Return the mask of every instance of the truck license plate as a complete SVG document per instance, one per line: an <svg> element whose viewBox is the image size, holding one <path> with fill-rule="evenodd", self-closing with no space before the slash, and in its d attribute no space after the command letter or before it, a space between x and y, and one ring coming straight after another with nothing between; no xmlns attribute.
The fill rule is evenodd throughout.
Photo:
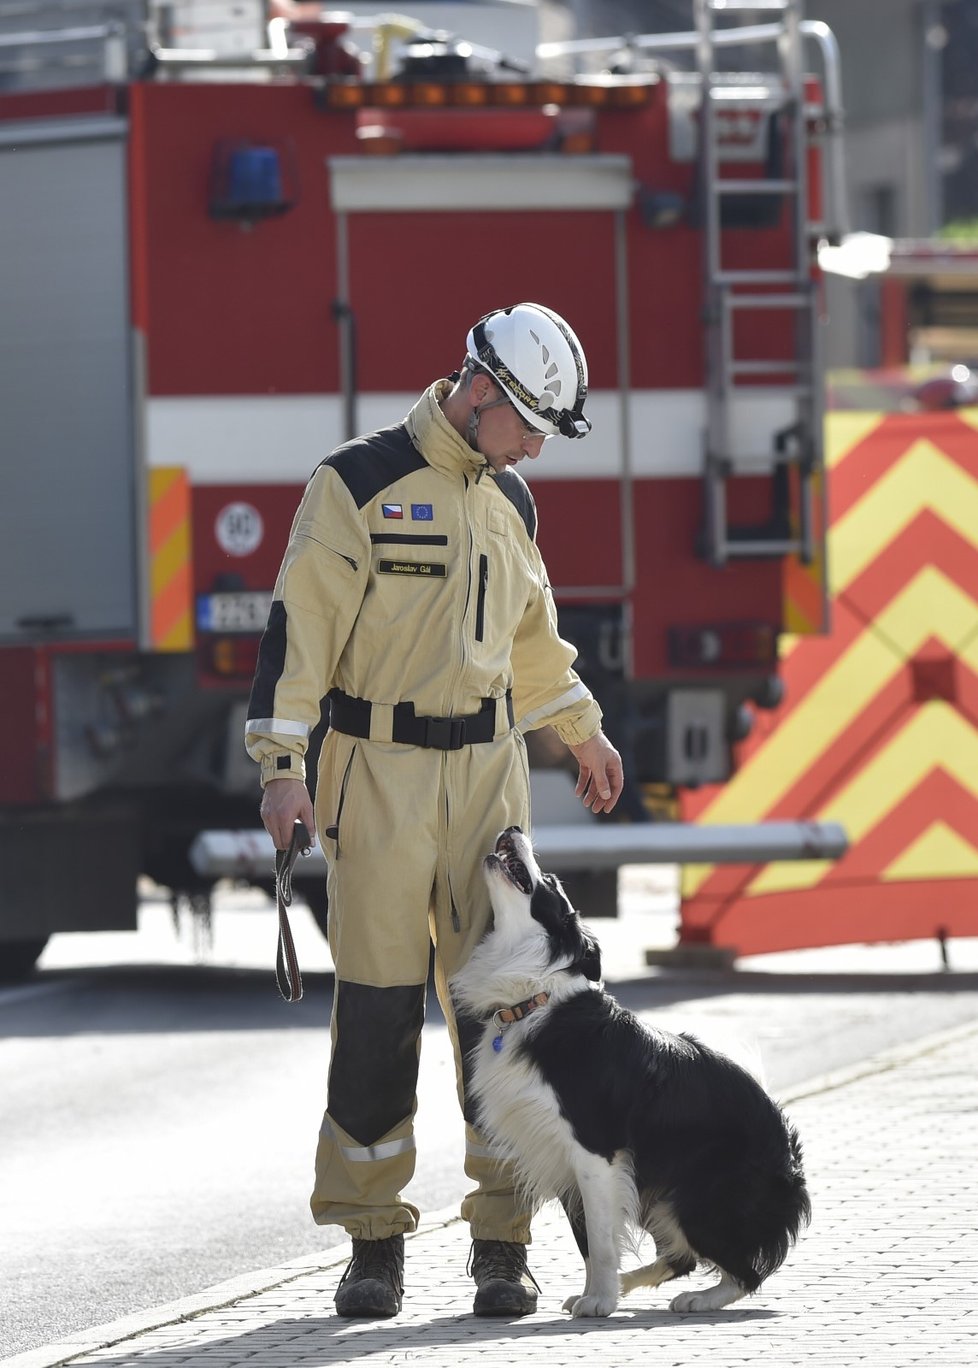
<svg viewBox="0 0 978 1368"><path fill-rule="evenodd" d="M197 629L204 632L248 633L264 631L273 595L266 591L241 591L199 596L197 602Z"/></svg>

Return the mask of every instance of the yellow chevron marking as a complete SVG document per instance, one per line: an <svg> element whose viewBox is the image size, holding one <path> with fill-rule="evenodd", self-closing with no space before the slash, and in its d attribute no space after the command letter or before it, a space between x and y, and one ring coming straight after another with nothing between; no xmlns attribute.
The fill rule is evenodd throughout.
<svg viewBox="0 0 978 1368"><path fill-rule="evenodd" d="M864 631L807 694L764 745L726 785L698 820L702 823L754 822L763 819L796 781L871 702L927 639L935 636L953 650L975 627L976 602L934 566L926 566L876 618L873 630ZM690 865L683 874L683 896L692 896L709 875L713 866ZM972 647L978 664L978 643Z"/></svg>
<svg viewBox="0 0 978 1368"><path fill-rule="evenodd" d="M956 646L955 653L961 661L969 667L974 673L978 675L978 621L972 624L972 630L968 638L960 641Z"/></svg>
<svg viewBox="0 0 978 1368"><path fill-rule="evenodd" d="M185 468L181 466L167 467L158 467L154 466L148 471L149 491L152 504L158 502L175 483L185 476Z"/></svg>
<svg viewBox="0 0 978 1368"><path fill-rule="evenodd" d="M942 821L935 821L894 861L881 872L880 879L887 881L902 881L970 877L978 876L978 849L963 838L959 833Z"/></svg>
<svg viewBox="0 0 978 1368"><path fill-rule="evenodd" d="M964 789L978 797L978 732L952 706L940 700L921 705L896 737L853 777L849 785L838 791L818 814L816 820L841 822L854 846L936 768L940 768L957 780ZM826 860L794 863L781 862L768 865L748 886L751 894L813 887L831 866Z"/></svg>
<svg viewBox="0 0 978 1368"><path fill-rule="evenodd" d="M151 630L154 650L175 651L189 649L193 641L191 569L191 536L189 494L185 469L179 467L156 468L149 471L149 541L151 553L149 570Z"/></svg>
<svg viewBox="0 0 978 1368"><path fill-rule="evenodd" d="M952 653L974 633L978 616L978 602L934 565L926 565L903 590L875 617L873 626L907 658L914 654L929 637L937 639Z"/></svg>
<svg viewBox="0 0 978 1368"><path fill-rule="evenodd" d="M825 442L825 460L829 469L838 466L852 448L869 436L872 430L880 424L883 418L883 413L871 413L836 411L827 415L824 428Z"/></svg>
<svg viewBox="0 0 978 1368"><path fill-rule="evenodd" d="M826 466L831 469L840 464L852 448L865 439L883 420L883 413L834 412L826 416L824 428ZM798 632L784 632L779 638L778 648L780 660L784 662L810 633L810 628L806 631L801 630L804 624L795 622L790 606L785 616L785 626L798 626ZM820 563L816 566L818 577L826 578L826 566ZM830 546L831 528L826 535Z"/></svg>
<svg viewBox="0 0 978 1368"><path fill-rule="evenodd" d="M154 597L170 583L176 573L187 565L190 552L190 533L189 524L185 522L176 528L167 539L158 549L152 559L150 570L151 591Z"/></svg>
<svg viewBox="0 0 978 1368"><path fill-rule="evenodd" d="M155 646L159 651L172 651L176 652L189 650L193 644L193 623L189 609L178 616L171 628Z"/></svg>
<svg viewBox="0 0 978 1368"><path fill-rule="evenodd" d="M779 659L782 663L787 660L797 647L798 645L808 639L804 636L798 635L793 634L784 634L779 637L778 646L778 651Z"/></svg>
<svg viewBox="0 0 978 1368"><path fill-rule="evenodd" d="M972 544L978 544L978 483L930 442L921 439L839 519L829 532L829 558L832 593L840 593L881 554L923 509L928 508Z"/></svg>
<svg viewBox="0 0 978 1368"><path fill-rule="evenodd" d="M970 426L978 429L978 408L972 407L956 410L956 416L966 423Z"/></svg>

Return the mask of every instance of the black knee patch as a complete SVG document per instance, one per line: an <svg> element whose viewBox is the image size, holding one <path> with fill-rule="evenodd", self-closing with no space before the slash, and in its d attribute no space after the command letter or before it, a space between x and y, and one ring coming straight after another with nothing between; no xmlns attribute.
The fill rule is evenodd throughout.
<svg viewBox="0 0 978 1368"><path fill-rule="evenodd" d="M361 1145L370 1146L412 1113L416 1093L419 1065L417 1043L424 1020L425 984L380 988L337 980L335 1017L336 1037L329 1074L327 1111L337 1124Z"/></svg>
<svg viewBox="0 0 978 1368"><path fill-rule="evenodd" d="M466 1122L471 1125L477 1125L476 1107L472 1099L472 1073L471 1054L481 1040L485 1024L456 1010L456 1027L458 1035L462 1066L463 1094L463 1115Z"/></svg>

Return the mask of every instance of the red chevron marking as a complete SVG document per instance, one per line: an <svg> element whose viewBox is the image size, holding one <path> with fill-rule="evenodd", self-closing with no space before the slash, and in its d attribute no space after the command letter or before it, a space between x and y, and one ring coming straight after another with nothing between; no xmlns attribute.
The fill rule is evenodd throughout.
<svg viewBox="0 0 978 1368"><path fill-rule="evenodd" d="M888 416L865 437L851 448L832 469L829 484L829 522L834 524L904 457L907 451L917 442L923 440L937 447L974 479L978 480L978 433L956 414L896 415Z"/></svg>
<svg viewBox="0 0 978 1368"><path fill-rule="evenodd" d="M942 767L937 767L898 804L885 815L820 881L819 886L851 883L855 880L874 879L938 819L954 830L969 844L978 848L978 799Z"/></svg>

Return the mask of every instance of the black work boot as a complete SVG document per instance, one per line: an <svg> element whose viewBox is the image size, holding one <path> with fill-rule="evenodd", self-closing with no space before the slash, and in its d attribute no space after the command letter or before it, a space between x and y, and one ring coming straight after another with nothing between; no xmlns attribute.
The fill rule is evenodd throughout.
<svg viewBox="0 0 978 1368"><path fill-rule="evenodd" d="M398 1234L384 1239L371 1240L352 1238L353 1256L338 1285L334 1300L337 1313L342 1317L385 1318L394 1316L401 1310L403 1289L404 1245L403 1235Z"/></svg>
<svg viewBox="0 0 978 1368"><path fill-rule="evenodd" d="M477 1239L473 1241L468 1270L478 1286L472 1310L476 1316L522 1316L536 1311L538 1286L527 1268L526 1245L519 1243Z"/></svg>

